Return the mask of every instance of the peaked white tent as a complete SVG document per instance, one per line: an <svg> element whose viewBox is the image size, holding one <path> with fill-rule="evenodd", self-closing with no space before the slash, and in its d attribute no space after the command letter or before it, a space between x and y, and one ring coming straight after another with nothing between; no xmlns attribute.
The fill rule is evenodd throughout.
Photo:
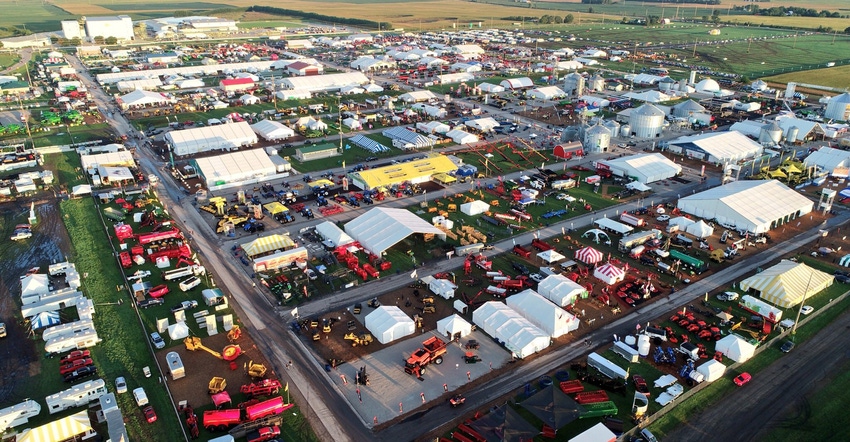
<svg viewBox="0 0 850 442"><path fill-rule="evenodd" d="M438 333L448 338L448 340L452 340L457 333L461 339L462 338L472 333L472 326L460 316L456 314L439 320L436 325Z"/></svg>
<svg viewBox="0 0 850 442"><path fill-rule="evenodd" d="M704 376L704 382L712 382L720 378L725 374L726 366L720 362L714 359L712 359L707 362L703 364L696 368L696 371Z"/></svg>
<svg viewBox="0 0 850 442"><path fill-rule="evenodd" d="M528 289L507 298L506 303L510 307L524 317L547 333L550 337L555 338L559 337L571 331L576 330L579 326L579 320L573 315L548 300L533 290Z"/></svg>
<svg viewBox="0 0 850 442"><path fill-rule="evenodd" d="M754 346L740 336L734 334L730 334L715 343L715 351L721 352L726 357L736 362L744 362L753 357L755 350L755 346Z"/></svg>
<svg viewBox="0 0 850 442"><path fill-rule="evenodd" d="M256 134L269 141L282 140L294 136L295 134L294 130L276 121L268 120L262 120L250 126L251 128Z"/></svg>
<svg viewBox="0 0 850 442"><path fill-rule="evenodd" d="M72 195L77 196L79 196L91 194L92 190L92 189L91 185L86 184L84 185L78 185L73 187L72 190Z"/></svg>
<svg viewBox="0 0 850 442"><path fill-rule="evenodd" d="M606 264L598 267L594 270L594 276L609 285L613 285L624 280L625 272L621 269L609 263Z"/></svg>
<svg viewBox="0 0 850 442"><path fill-rule="evenodd" d="M185 322L181 321L174 324L168 325L168 335L172 341L186 338L189 334L189 327Z"/></svg>
<svg viewBox="0 0 850 442"><path fill-rule="evenodd" d="M549 250L538 253L537 256L549 264L565 259L565 256L555 250Z"/></svg>
<svg viewBox="0 0 850 442"><path fill-rule="evenodd" d="M365 326L378 341L383 344L387 344L393 341L409 335L413 334L415 330L415 322L409 317L399 308L395 306L381 306L366 316L365 321Z"/></svg>
<svg viewBox="0 0 850 442"><path fill-rule="evenodd" d="M609 166L613 174L620 176L631 177L640 183L647 184L673 177L682 172L682 167L667 158L659 153L644 154L632 155L615 159L602 161L602 163Z"/></svg>
<svg viewBox="0 0 850 442"><path fill-rule="evenodd" d="M547 333L540 329L517 312L503 303L496 301L488 301L473 312L473 322L488 334L502 344L518 358L524 358L544 349L550 345L550 338Z"/></svg>
<svg viewBox="0 0 850 442"><path fill-rule="evenodd" d="M355 242L354 239L342 230L335 224L328 221L326 221L316 226L316 230L319 235L327 241L330 241L334 247L344 246Z"/></svg>
<svg viewBox="0 0 850 442"><path fill-rule="evenodd" d="M453 140L457 144L467 144L474 143L479 141L477 136L473 134L457 129L448 131L445 135Z"/></svg>
<svg viewBox="0 0 850 442"><path fill-rule="evenodd" d="M685 229L686 232L698 238L706 238L710 236L714 233L714 228L709 225L702 220L699 221L688 226Z"/></svg>
<svg viewBox="0 0 850 442"><path fill-rule="evenodd" d="M443 279L432 279L429 283L429 289L434 293L444 298L445 299L449 299L454 297L457 286L449 280Z"/></svg>
<svg viewBox="0 0 850 442"><path fill-rule="evenodd" d="M374 208L347 223L344 227L346 232L355 239L367 250L374 254L379 255L394 245L411 235L416 233L436 235L444 240L446 234L408 210L389 208Z"/></svg>
<svg viewBox="0 0 850 442"><path fill-rule="evenodd" d="M834 283L834 276L800 263L788 260L783 260L777 264L740 282L741 289L750 293L758 293L760 298L781 308L789 308L797 305Z"/></svg>
<svg viewBox="0 0 850 442"><path fill-rule="evenodd" d="M560 274L555 274L547 277L540 282L537 289L538 293L544 297L557 305L564 307L568 305L574 304L579 297L586 296L587 292L585 287Z"/></svg>
<svg viewBox="0 0 850 442"><path fill-rule="evenodd" d="M460 211L465 214L469 216L473 216L481 214L486 212L490 210L490 205L480 200L476 200L471 202L465 203L460 205Z"/></svg>
<svg viewBox="0 0 850 442"><path fill-rule="evenodd" d="M21 279L21 298L26 298L26 297L43 295L49 293L49 279L47 274L32 274Z"/></svg>
<svg viewBox="0 0 850 442"><path fill-rule="evenodd" d="M668 225L678 225L680 229L686 230L687 228L695 223L692 219L682 216L672 218L668 221Z"/></svg>

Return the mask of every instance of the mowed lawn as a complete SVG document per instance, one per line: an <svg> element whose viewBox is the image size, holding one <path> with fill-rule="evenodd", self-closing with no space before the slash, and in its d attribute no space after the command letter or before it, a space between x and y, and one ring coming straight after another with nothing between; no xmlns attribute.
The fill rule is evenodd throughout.
<svg viewBox="0 0 850 442"><path fill-rule="evenodd" d="M795 82L809 84L813 84L843 89L850 86L850 65L836 67L810 70L802 72L789 73L763 78L766 81L781 83Z"/></svg>

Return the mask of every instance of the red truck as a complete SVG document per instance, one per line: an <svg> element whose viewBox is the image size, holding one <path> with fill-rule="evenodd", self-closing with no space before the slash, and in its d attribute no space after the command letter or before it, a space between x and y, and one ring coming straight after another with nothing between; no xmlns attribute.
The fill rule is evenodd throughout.
<svg viewBox="0 0 850 442"><path fill-rule="evenodd" d="M203 426L208 431L224 431L231 427L238 425L245 422L250 422L268 416L277 415L282 413L293 406L293 404L284 404L282 397L279 396L245 407L243 411L237 408L233 409L213 410L205 411L203 417Z"/></svg>
<svg viewBox="0 0 850 442"><path fill-rule="evenodd" d="M524 258L529 258L531 254L531 251L519 245L515 245L512 250L512 254L513 253Z"/></svg>
<svg viewBox="0 0 850 442"><path fill-rule="evenodd" d="M423 342L423 347L417 350L409 357L405 363L404 372L414 375L420 379L425 372L425 368L430 362L438 365L443 362L443 356L447 351L446 342L437 336L433 336Z"/></svg>
<svg viewBox="0 0 850 442"><path fill-rule="evenodd" d="M252 432L247 435L247 442L263 442L271 440L280 435L280 430L279 426L275 425L276 426L262 427Z"/></svg>
<svg viewBox="0 0 850 442"><path fill-rule="evenodd" d="M74 350L60 358L60 365L64 365L68 363L72 362L78 359L89 358L91 355L90 350Z"/></svg>
<svg viewBox="0 0 850 442"><path fill-rule="evenodd" d="M83 358L67 362L60 366L60 374L64 376L65 375L72 372L76 369L92 365L94 361L90 358Z"/></svg>
<svg viewBox="0 0 850 442"><path fill-rule="evenodd" d="M555 248L546 242L535 238L531 241L531 246L541 252L545 251L552 250Z"/></svg>

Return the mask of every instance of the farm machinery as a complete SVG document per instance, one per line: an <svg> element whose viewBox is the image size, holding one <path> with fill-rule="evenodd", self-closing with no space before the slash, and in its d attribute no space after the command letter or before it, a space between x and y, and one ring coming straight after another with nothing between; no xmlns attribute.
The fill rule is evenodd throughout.
<svg viewBox="0 0 850 442"><path fill-rule="evenodd" d="M225 378L219 377L213 377L208 384L208 392L212 395L220 393L224 391L226 387L227 383Z"/></svg>
<svg viewBox="0 0 850 442"><path fill-rule="evenodd" d="M422 376L425 372L425 368L428 364L433 363L438 365L443 362L443 356L447 351L446 342L437 336L433 336L423 342L423 347L418 349L409 357L405 363L404 370L406 373L414 375L422 381Z"/></svg>
<svg viewBox="0 0 850 442"><path fill-rule="evenodd" d="M267 368L264 364L260 363L256 363L252 360L244 365L245 370L247 374L253 378L263 378L267 372Z"/></svg>
<svg viewBox="0 0 850 442"><path fill-rule="evenodd" d="M231 362L238 358L242 351L239 345L232 344L225 346L221 353L211 349L202 344L201 338L191 336L184 339L184 344L189 351L203 350L217 358L226 361Z"/></svg>
<svg viewBox="0 0 850 442"><path fill-rule="evenodd" d="M267 396L277 394L282 386L279 380L273 379L265 379L250 384L242 385L240 389L241 393L245 394L250 398L261 396Z"/></svg>
<svg viewBox="0 0 850 442"><path fill-rule="evenodd" d="M371 334L367 333L360 334L358 335L354 333L347 333L343 339L352 341L352 347L363 346L367 346L373 341L373 337Z"/></svg>

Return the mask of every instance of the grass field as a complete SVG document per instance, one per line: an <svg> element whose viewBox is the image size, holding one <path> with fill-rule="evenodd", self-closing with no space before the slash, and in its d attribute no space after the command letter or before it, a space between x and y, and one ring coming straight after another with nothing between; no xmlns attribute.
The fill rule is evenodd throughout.
<svg viewBox="0 0 850 442"><path fill-rule="evenodd" d="M784 74L764 78L765 81L784 83L793 82L814 84L842 89L847 88L850 84L850 66L839 66L830 68L808 70L808 71Z"/></svg>

